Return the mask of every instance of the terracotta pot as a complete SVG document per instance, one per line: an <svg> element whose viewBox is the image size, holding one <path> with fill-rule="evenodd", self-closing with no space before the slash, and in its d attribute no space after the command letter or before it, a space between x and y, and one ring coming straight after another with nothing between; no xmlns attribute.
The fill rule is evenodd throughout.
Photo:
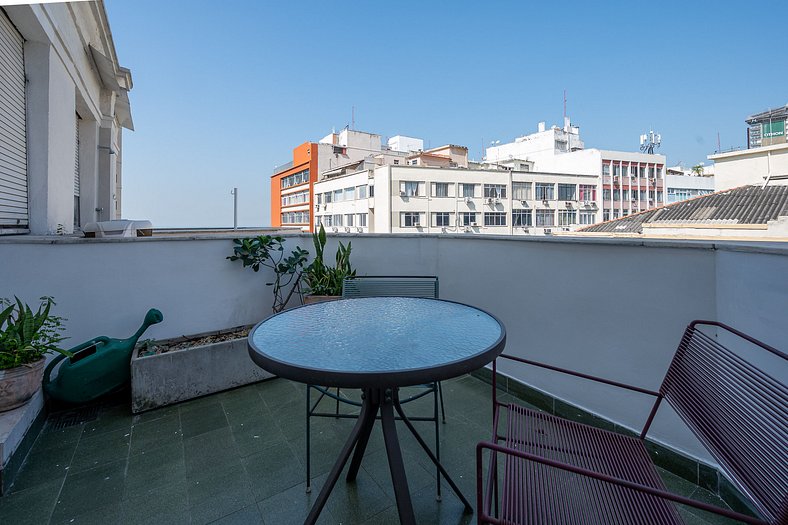
<svg viewBox="0 0 788 525"><path fill-rule="evenodd" d="M41 386L46 359L42 358L34 363L0 371L0 412L4 412L18 407L26 403L37 391Z"/></svg>
<svg viewBox="0 0 788 525"><path fill-rule="evenodd" d="M313 304L323 302L334 301L338 300L342 298L341 296L315 295L306 295L304 298L304 304Z"/></svg>

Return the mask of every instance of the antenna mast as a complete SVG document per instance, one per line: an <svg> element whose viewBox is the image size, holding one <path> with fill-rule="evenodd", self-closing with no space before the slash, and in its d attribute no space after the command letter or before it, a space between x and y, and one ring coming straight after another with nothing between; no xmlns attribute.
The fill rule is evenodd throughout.
<svg viewBox="0 0 788 525"><path fill-rule="evenodd" d="M563 117L566 118L567 114L566 106L567 102L566 93L566 89L564 89L563 94Z"/></svg>
<svg viewBox="0 0 788 525"><path fill-rule="evenodd" d="M661 135L652 130L648 133L640 136L640 148L641 152L649 154L653 154L655 149L660 147L661 143Z"/></svg>
<svg viewBox="0 0 788 525"><path fill-rule="evenodd" d="M351 126L351 130L355 130L355 106L352 106L352 115Z"/></svg>

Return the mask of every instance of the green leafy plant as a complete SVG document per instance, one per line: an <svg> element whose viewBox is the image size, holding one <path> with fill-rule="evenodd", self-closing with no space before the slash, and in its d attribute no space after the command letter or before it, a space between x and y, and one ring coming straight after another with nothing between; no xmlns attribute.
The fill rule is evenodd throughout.
<svg viewBox="0 0 788 525"><path fill-rule="evenodd" d="M355 276L356 272L351 266L350 257L353 243L349 242L346 247L340 240L335 259L337 264L333 267L327 266L324 261L324 251L327 239L324 227L321 225L319 231L313 233L313 242L316 252L314 260L304 269L304 280L309 292L313 295L319 295L338 296L342 294L343 279Z"/></svg>
<svg viewBox="0 0 788 525"><path fill-rule="evenodd" d="M295 292L298 291L300 296L300 283L303 270L309 253L298 246L288 257L284 253L284 238L280 236L274 236L262 235L257 237L234 240L233 255L226 257L232 261L241 261L244 267L250 267L257 273L262 266L271 269L275 276L274 281L265 284L273 288L273 308L274 314L284 309Z"/></svg>
<svg viewBox="0 0 788 525"><path fill-rule="evenodd" d="M63 330L62 323L65 319L50 313L50 309L55 303L51 297L42 297L37 310L33 312L31 308L16 296L14 301L0 298L0 363L0 370L8 369L30 364L39 360L49 353L59 353L72 358L72 353L62 349L57 345L65 338L61 335Z"/></svg>

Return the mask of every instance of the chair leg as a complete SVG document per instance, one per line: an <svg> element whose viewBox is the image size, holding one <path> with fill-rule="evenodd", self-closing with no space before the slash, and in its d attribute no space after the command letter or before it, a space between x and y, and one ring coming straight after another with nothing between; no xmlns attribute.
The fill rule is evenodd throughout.
<svg viewBox="0 0 788 525"><path fill-rule="evenodd" d="M307 385L306 406L306 492L311 493L311 479L310 450L310 436L311 402L311 389L310 385Z"/></svg>
<svg viewBox="0 0 788 525"><path fill-rule="evenodd" d="M340 400L339 402L340 393L340 389L338 386L336 390L337 392L337 399L335 400L336 402L336 416L340 415L339 414L339 406Z"/></svg>
<svg viewBox="0 0 788 525"><path fill-rule="evenodd" d="M440 401L440 406L442 417L442 421L445 425L446 421L446 420L444 404L441 382L437 382L438 393Z"/></svg>
<svg viewBox="0 0 788 525"><path fill-rule="evenodd" d="M440 440L439 431L440 425L439 421L438 398L439 387L440 383L437 383L436 389L433 392L434 418L435 430L435 443L436 457L439 464L440 462ZM440 469L436 464L436 473L437 487L436 500L441 502L441 474Z"/></svg>

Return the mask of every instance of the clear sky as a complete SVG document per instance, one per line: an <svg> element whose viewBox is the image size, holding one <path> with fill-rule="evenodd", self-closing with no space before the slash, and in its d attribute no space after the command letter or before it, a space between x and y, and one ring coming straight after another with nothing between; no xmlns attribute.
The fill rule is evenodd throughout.
<svg viewBox="0 0 788 525"><path fill-rule="evenodd" d="M151 219L157 227L232 226L232 187L239 187L239 225L269 225L269 179L274 166L291 160L292 148L350 124L353 105L356 128L389 136L401 134L419 137L433 147L446 143L468 145L472 159L482 157L482 145L534 132L538 121L561 125L564 88L567 92L567 110L587 147L636 151L639 135L652 128L662 134L662 152L671 164L696 165L717 148L717 132L723 149L745 145L745 116L788 103L788 61L780 28L788 16L788 2L572 2L306 2L158 0L105 0L119 60L133 72L134 88L130 94L136 131L123 134L123 218Z"/></svg>

